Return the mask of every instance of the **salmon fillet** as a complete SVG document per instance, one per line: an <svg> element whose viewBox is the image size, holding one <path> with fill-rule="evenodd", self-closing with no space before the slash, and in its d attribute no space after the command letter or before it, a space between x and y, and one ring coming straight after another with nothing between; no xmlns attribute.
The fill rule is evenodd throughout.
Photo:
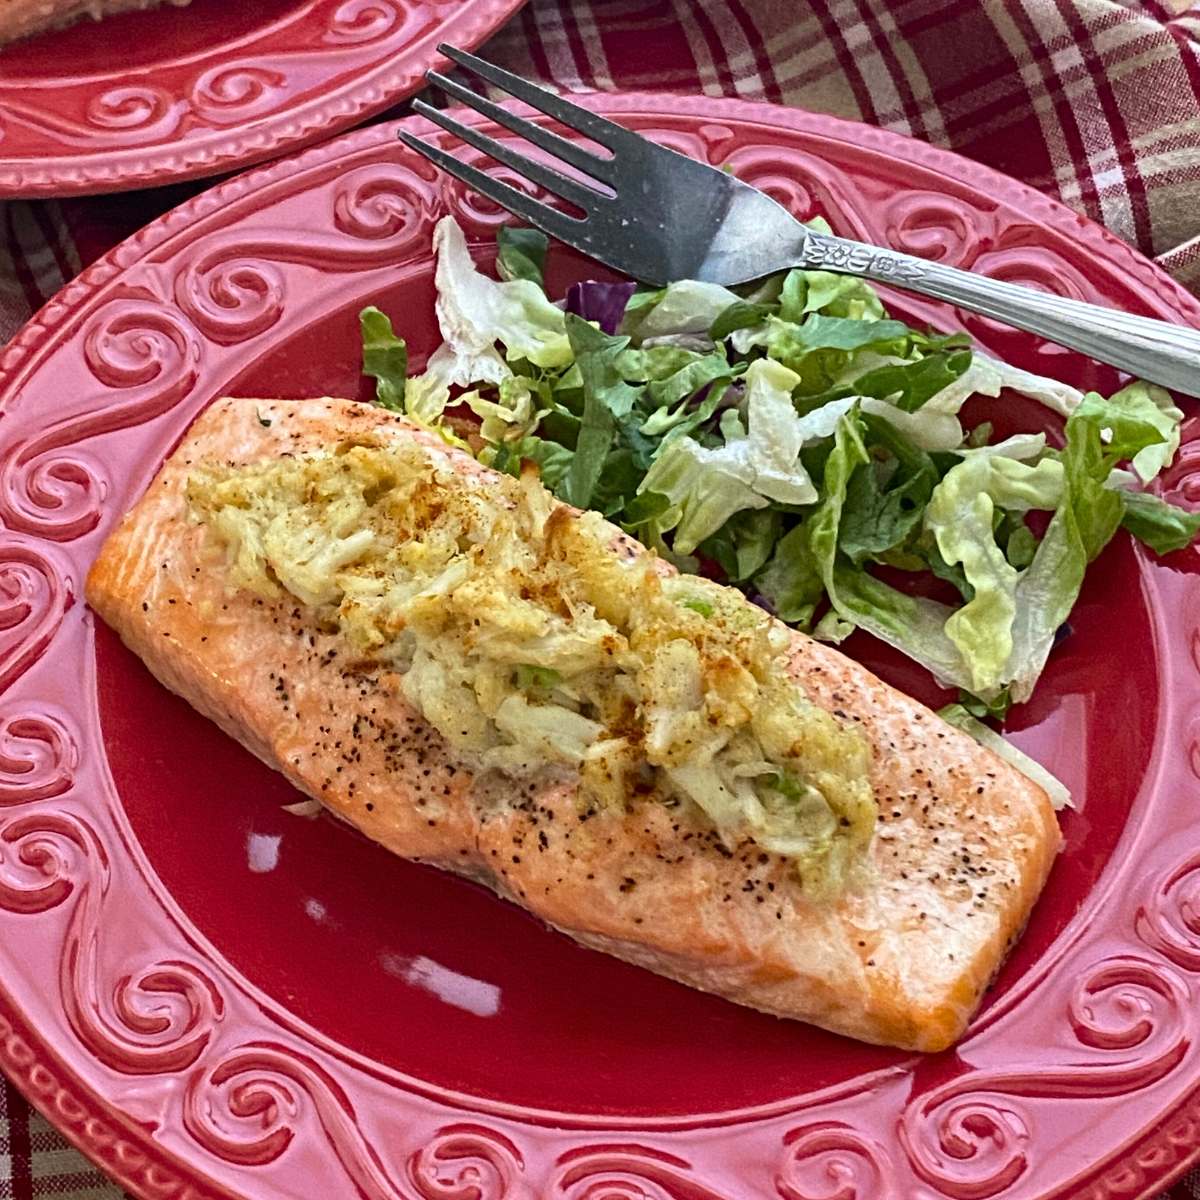
<svg viewBox="0 0 1200 1200"><path fill-rule="evenodd" d="M880 815L865 880L829 901L809 896L783 861L751 848L732 853L717 841L699 816L649 800L582 816L570 784L477 783L450 755L440 736L404 701L396 672L352 660L341 634L322 632L291 599L270 601L228 587L222 551L189 515L185 493L189 473L197 466L236 466L319 450L367 433L387 445L415 439L464 473L488 470L392 413L343 400L265 401L226 399L204 412L138 503L108 539L87 579L87 600L161 680L294 784L390 850L477 879L582 943L739 1003L875 1043L929 1052L944 1049L960 1038L986 987L1028 918L1061 843L1056 817L1042 788L838 651L794 632L789 669L811 700L861 729L873 748L871 782Z"/></svg>
<svg viewBox="0 0 1200 1200"><path fill-rule="evenodd" d="M67 25L85 17L97 19L122 12L146 10L167 3L182 7L191 0L0 0L0 45L25 37Z"/></svg>

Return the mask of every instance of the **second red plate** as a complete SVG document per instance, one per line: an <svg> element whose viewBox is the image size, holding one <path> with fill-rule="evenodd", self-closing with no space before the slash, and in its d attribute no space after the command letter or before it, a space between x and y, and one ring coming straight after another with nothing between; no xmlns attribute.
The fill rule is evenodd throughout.
<svg viewBox="0 0 1200 1200"><path fill-rule="evenodd" d="M57 196L122 191L226 172L320 139L409 96L420 87L426 69L444 64L434 51L439 41L473 49L523 4L524 0L193 0L185 9L171 6L76 24L65 30L30 38L0 49L0 198Z"/></svg>

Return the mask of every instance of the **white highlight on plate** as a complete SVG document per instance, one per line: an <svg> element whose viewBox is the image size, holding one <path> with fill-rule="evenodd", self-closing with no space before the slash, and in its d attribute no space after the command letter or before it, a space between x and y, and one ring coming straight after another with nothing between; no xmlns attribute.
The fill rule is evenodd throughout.
<svg viewBox="0 0 1200 1200"><path fill-rule="evenodd" d="M247 862L251 872L260 874L272 872L278 865L282 835L266 834L250 832L247 839Z"/></svg>
<svg viewBox="0 0 1200 1200"><path fill-rule="evenodd" d="M314 898L310 898L305 901L304 907L306 914L315 922L320 923L324 922L328 916L328 912L325 906L318 900Z"/></svg>
<svg viewBox="0 0 1200 1200"><path fill-rule="evenodd" d="M408 957L389 953L381 955L380 964L386 972L412 985L430 993L447 1004L481 1017L489 1017L498 1014L501 1002L500 986L459 973L424 956Z"/></svg>

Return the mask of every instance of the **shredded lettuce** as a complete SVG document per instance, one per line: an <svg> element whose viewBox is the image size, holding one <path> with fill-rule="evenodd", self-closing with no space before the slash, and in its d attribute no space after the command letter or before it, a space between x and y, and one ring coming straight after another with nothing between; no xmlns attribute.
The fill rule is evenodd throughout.
<svg viewBox="0 0 1200 1200"><path fill-rule="evenodd" d="M786 274L780 289L780 316L784 321L798 322L811 313L821 313L832 316L862 320L882 319L886 315L879 297L869 283L856 277L815 270L794 269Z"/></svg>
<svg viewBox="0 0 1200 1200"><path fill-rule="evenodd" d="M694 281L680 281L671 284L659 293L656 302L639 311L627 309L623 332L636 336L639 341L667 336L696 335L707 335L714 322L730 305L738 302L739 296L719 285Z"/></svg>
<svg viewBox="0 0 1200 1200"><path fill-rule="evenodd" d="M475 268L461 230L452 217L440 219L433 235L437 260L437 313L443 337L459 352L464 370L472 355L482 356L485 372L493 369L489 360L497 342L504 346L508 361L524 360L535 366L550 368L565 365L570 359L570 347L565 333L563 312L549 301L540 285L526 276L499 283ZM474 382L473 378L460 378L455 381L463 385Z"/></svg>
<svg viewBox="0 0 1200 1200"><path fill-rule="evenodd" d="M602 512L684 571L718 572L783 620L834 642L859 629L905 653L993 718L1030 696L1079 593L1088 565L1122 526L1157 554L1183 549L1200 533L1200 517L1148 490L1177 455L1183 413L1164 389L1135 380L1108 398L1020 369L978 351L965 336L919 330L889 316L874 289L861 279L799 268L735 290L686 279L652 291L627 283L584 283L571 288L565 311L544 292L545 238L528 230L500 234L496 281L474 267L459 227L446 217L436 231L438 310L444 341L422 374L404 380L407 353L382 312L363 312L364 372L376 378L378 401L451 438L445 415L451 404L466 404L480 422L481 459L512 475L531 463L558 497ZM999 399L1006 390L1031 398L1065 420L1061 436L1019 431L996 441L989 421L964 431L962 408L972 398ZM933 575L947 590L937 600L889 582L882 571Z"/></svg>
<svg viewBox="0 0 1200 1200"><path fill-rule="evenodd" d="M584 406L573 459L563 481L562 498L580 508L587 508L600 479L612 444L617 419L628 416L637 393L620 375L615 361L628 343L628 338L611 338L574 314L567 314L566 322L571 348L580 372L584 397Z"/></svg>
<svg viewBox="0 0 1200 1200"><path fill-rule="evenodd" d="M977 695L988 695L1000 687L1013 650L1013 624L1016 614L1018 573L994 538L994 518L999 510L1053 509L1063 494L1063 464L1048 459L1033 466L998 455L974 457L953 467L932 491L924 516L925 530L935 538L942 561L952 566L960 564L973 596L946 621L945 633L961 654L968 676L968 690Z"/></svg>
<svg viewBox="0 0 1200 1200"><path fill-rule="evenodd" d="M1166 390L1143 382L1137 382L1119 391L1107 400L1092 392L1083 398L1078 411L1098 421L1106 452L1115 457L1129 459L1135 474L1144 482L1150 481L1173 459L1180 440L1179 426L1183 416Z"/></svg>
<svg viewBox="0 0 1200 1200"><path fill-rule="evenodd" d="M1112 398L1115 403L1122 396L1144 394L1157 410L1157 415L1146 410L1146 417L1162 436L1161 442L1149 445L1134 455L1131 461L1134 471L1145 483L1153 480L1174 458L1179 447L1181 436L1180 428L1184 414L1174 403L1170 393L1161 387L1139 381L1122 390Z"/></svg>
<svg viewBox="0 0 1200 1200"><path fill-rule="evenodd" d="M1023 434L1016 434L1000 442L975 446L963 446L953 451L962 458L992 456L999 456L1022 462L1039 458L1046 449L1047 439L1043 432Z"/></svg>
<svg viewBox="0 0 1200 1200"><path fill-rule="evenodd" d="M994 396L1002 389L1008 389L1038 402L1064 418L1069 416L1082 400L1084 394L1077 389L1060 381L1038 375L976 352L975 359L980 368L991 373L995 381L994 386L976 388L979 394Z"/></svg>
<svg viewBox="0 0 1200 1200"><path fill-rule="evenodd" d="M764 507L771 501L800 506L816 501L818 492L799 458L805 432L791 400L791 391L798 381L797 375L770 359L754 360L746 371L747 431L727 438L721 447L708 448L689 437L677 438L655 462L639 487L639 491L660 492L679 508L680 520L673 542L678 553L689 553L726 523L737 511Z"/></svg>
<svg viewBox="0 0 1200 1200"><path fill-rule="evenodd" d="M516 440L531 432L534 421L533 400L528 381L518 376L512 376L502 381L495 399L489 399L477 389L459 396L459 403L467 406L480 420L480 435L488 443Z"/></svg>

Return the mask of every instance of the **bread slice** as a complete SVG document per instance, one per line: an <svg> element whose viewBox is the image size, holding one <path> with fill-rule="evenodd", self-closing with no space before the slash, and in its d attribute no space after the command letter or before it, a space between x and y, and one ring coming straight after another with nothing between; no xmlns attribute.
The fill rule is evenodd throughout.
<svg viewBox="0 0 1200 1200"><path fill-rule="evenodd" d="M123 12L147 10L167 3L180 7L187 5L191 0L0 0L0 45L71 24L85 17L90 17L96 20Z"/></svg>
<svg viewBox="0 0 1200 1200"><path fill-rule="evenodd" d="M645 799L583 817L571 787L477 786L440 737L403 699L398 675L358 668L342 634L319 630L291 600L270 602L230 587L229 570L204 527L189 518L185 490L190 473L203 464L241 465L320 450L367 435L385 445L418 442L462 472L487 473L478 463L390 413L354 402L221 400L201 416L140 501L106 542L86 582L88 602L165 683L298 787L396 853L473 877L583 943L734 1001L876 1043L927 1051L943 1049L958 1039L1041 891L1061 841L1056 819L1043 790L1001 760L837 651L797 633L791 636L790 669L811 700L861 729L874 749L871 783L880 814L866 880L828 901L805 892L784 860L719 846L700 814Z"/></svg>

